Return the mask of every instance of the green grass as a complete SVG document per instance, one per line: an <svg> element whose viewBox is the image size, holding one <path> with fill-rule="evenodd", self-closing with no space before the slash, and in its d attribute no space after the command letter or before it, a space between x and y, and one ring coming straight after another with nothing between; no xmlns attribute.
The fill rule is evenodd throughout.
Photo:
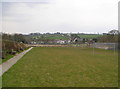
<svg viewBox="0 0 120 89"><path fill-rule="evenodd" d="M2 89L2 76L0 76L0 89Z"/></svg>
<svg viewBox="0 0 120 89"><path fill-rule="evenodd" d="M43 38L40 36L35 36L31 37L34 38L41 39L39 38L46 39L52 39L53 40L58 39L61 40L59 39L64 40L68 40L69 39L68 36L59 34L54 35L56 34L52 35L48 34L50 35L44 35Z"/></svg>
<svg viewBox="0 0 120 89"><path fill-rule="evenodd" d="M44 39L54 39L52 40L56 39L67 40L70 38L66 35L57 34L55 35L56 34L52 35L48 34L50 35L44 35ZM104 35L94 34L78 34L79 37L84 38L92 39L93 38L97 38L102 36ZM42 37L40 36L34 36L31 38L35 38L40 39Z"/></svg>
<svg viewBox="0 0 120 89"><path fill-rule="evenodd" d="M118 64L117 53L115 56L113 51L103 50L99 49L95 49L95 55L93 55L93 51L91 48L87 48L71 47L73 48L67 47L37 47L35 48L34 48L29 52L20 60L9 70L3 75L3 87L113 87L117 86L118 78Z"/></svg>
<svg viewBox="0 0 120 89"><path fill-rule="evenodd" d="M6 59L0 59L0 64L4 63L5 62L11 58L15 56L16 55L8 54L7 54L5 58ZM22 52L24 51L19 51L19 52L16 53L18 54ZM29 47L24 50L25 51L26 50L30 48Z"/></svg>
<svg viewBox="0 0 120 89"><path fill-rule="evenodd" d="M1 64L5 62L14 56L15 55L7 54L5 59L0 59L1 60L0 63Z"/></svg>
<svg viewBox="0 0 120 89"><path fill-rule="evenodd" d="M95 38L97 38L102 36L103 35L94 34L96 35L90 34L92 35L83 35L81 34L77 36L80 36L78 37L85 38L92 38L90 39Z"/></svg>
<svg viewBox="0 0 120 89"><path fill-rule="evenodd" d="M64 36L49 36L51 37L47 37L47 39L59 39L64 40L68 40L68 38Z"/></svg>

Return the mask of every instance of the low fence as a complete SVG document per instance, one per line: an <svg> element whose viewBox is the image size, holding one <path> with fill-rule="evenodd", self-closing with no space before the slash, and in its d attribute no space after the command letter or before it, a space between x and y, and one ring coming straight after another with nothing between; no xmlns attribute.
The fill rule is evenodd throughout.
<svg viewBox="0 0 120 89"><path fill-rule="evenodd" d="M34 44L30 44L27 46L34 47L91 47L103 49L110 50L120 50L120 45L117 43L95 43L91 44L76 44L62 45L44 45L36 44L32 45Z"/></svg>
<svg viewBox="0 0 120 89"><path fill-rule="evenodd" d="M36 44L33 45L31 44L27 46L32 47L66 47L68 45L42 45L38 44L34 45Z"/></svg>
<svg viewBox="0 0 120 89"><path fill-rule="evenodd" d="M99 48L109 50L120 50L120 44L116 43L95 43L91 45L91 46L95 48Z"/></svg>

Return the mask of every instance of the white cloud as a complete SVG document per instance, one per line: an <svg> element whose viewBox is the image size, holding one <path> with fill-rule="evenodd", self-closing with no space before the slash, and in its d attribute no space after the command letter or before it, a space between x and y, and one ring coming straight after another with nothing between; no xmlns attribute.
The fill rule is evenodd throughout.
<svg viewBox="0 0 120 89"><path fill-rule="evenodd" d="M3 32L8 32L12 33L19 32L25 33L34 32L55 32L59 31L64 32L106 32L112 29L117 29L117 14L118 16L117 9L117 4L118 0L55 0L51 0L51 3L17 3L7 4L8 6L7 10L2 13L4 13L3 20L4 25L2 26L4 27ZM3 3L3 8L7 8L5 6Z"/></svg>

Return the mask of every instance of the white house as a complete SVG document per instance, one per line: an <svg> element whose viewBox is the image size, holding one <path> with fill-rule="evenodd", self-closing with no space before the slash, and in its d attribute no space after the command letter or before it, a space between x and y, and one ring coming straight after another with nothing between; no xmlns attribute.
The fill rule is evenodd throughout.
<svg viewBox="0 0 120 89"><path fill-rule="evenodd" d="M66 42L63 40L57 40L57 42L55 43L60 44L64 44Z"/></svg>

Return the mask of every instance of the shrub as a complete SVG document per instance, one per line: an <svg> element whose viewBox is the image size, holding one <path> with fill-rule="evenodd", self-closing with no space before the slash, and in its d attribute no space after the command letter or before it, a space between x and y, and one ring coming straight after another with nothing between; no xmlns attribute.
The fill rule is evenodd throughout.
<svg viewBox="0 0 120 89"><path fill-rule="evenodd" d="M17 51L18 52L22 51L27 48L27 46L25 44L11 41L5 40L3 40L2 43L2 58L5 58L5 55L10 54L11 54L15 55Z"/></svg>

